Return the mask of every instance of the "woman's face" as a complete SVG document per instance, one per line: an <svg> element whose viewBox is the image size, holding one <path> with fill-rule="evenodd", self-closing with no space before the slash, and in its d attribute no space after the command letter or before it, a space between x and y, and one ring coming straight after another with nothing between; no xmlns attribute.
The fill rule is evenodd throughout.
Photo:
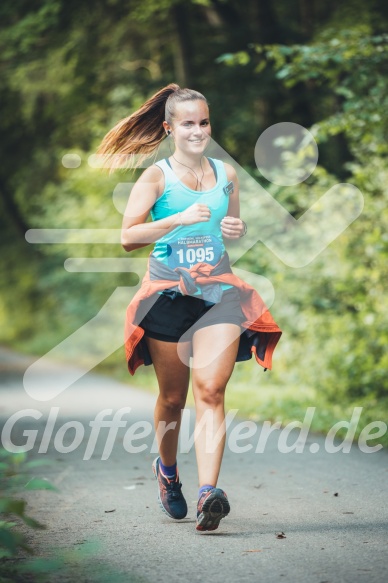
<svg viewBox="0 0 388 583"><path fill-rule="evenodd" d="M188 155L202 155L209 142L211 134L211 130L208 105L202 100L181 102L176 105L171 129L175 143L176 149L181 151Z"/></svg>

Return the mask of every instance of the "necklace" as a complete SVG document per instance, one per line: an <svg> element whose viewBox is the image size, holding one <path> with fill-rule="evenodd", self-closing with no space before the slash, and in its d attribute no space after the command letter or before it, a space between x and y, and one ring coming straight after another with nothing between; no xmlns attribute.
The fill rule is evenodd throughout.
<svg viewBox="0 0 388 583"><path fill-rule="evenodd" d="M202 167L202 156L200 160L200 165L202 172L201 180L199 180L197 173L190 167L182 163L175 158L173 154L171 154L172 157L175 161L183 166L184 166L194 173L195 176L197 181L196 184L195 189L193 190L197 190L198 183L199 183L199 187L201 187L203 178L204 176L204 170Z"/></svg>

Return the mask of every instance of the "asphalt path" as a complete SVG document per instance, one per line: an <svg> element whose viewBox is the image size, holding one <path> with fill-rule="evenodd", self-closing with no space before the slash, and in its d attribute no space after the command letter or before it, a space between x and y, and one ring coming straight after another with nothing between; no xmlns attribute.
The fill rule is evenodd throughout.
<svg viewBox="0 0 388 583"><path fill-rule="evenodd" d="M231 421L219 484L228 494L232 510L215 532L199 533L195 530L197 475L194 449L190 441L193 428L194 411L187 409L183 422L178 464L189 511L186 519L174 522L162 513L156 499L156 484L150 467L155 455L151 427L155 397L135 389L128 384L123 384L102 375L88 373L58 396L48 400L38 400L29 396L23 387L23 374L33 360L5 349L0 349L0 416L3 444L7 447L29 445L28 459L49 459L50 464L34 470L36 476L48 479L59 491L25 491L29 514L47 525L47 530L35 531L24 529L37 556L48 558L66 553L65 567L50 575L53 582L97 582L106 580L136 582L224 582L381 583L388 580L388 457L386 449L367 454L353 444L349 452L329 452L324 436L309 434L303 439L294 429L285 442L281 427L265 437L262 426L255 424L241 425L244 420L236 417ZM42 396L48 395L58 379L69 373L69 366L54 363L42 381ZM284 444L298 443L303 452L284 452ZM99 428L99 418L108 426ZM244 439L244 431L252 434Z"/></svg>

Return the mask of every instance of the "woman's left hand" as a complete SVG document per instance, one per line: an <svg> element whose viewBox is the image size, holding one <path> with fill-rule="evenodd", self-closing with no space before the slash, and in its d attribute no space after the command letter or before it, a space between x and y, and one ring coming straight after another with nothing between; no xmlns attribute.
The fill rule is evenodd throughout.
<svg viewBox="0 0 388 583"><path fill-rule="evenodd" d="M229 216L225 216L220 223L222 235L227 238L234 239L239 238L243 235L244 231L244 225L243 221L239 218Z"/></svg>

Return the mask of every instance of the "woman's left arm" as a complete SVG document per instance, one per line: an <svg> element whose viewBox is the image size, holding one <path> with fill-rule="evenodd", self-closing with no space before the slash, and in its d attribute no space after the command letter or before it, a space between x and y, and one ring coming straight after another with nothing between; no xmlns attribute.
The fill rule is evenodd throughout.
<svg viewBox="0 0 388 583"><path fill-rule="evenodd" d="M227 238L234 239L239 238L245 234L246 230L246 225L239 217L240 213L239 190L238 178L235 169L230 164L224 163L226 172L227 174L228 182L233 182L233 191L229 196L229 202L227 214L221 221L221 231L223 236Z"/></svg>

